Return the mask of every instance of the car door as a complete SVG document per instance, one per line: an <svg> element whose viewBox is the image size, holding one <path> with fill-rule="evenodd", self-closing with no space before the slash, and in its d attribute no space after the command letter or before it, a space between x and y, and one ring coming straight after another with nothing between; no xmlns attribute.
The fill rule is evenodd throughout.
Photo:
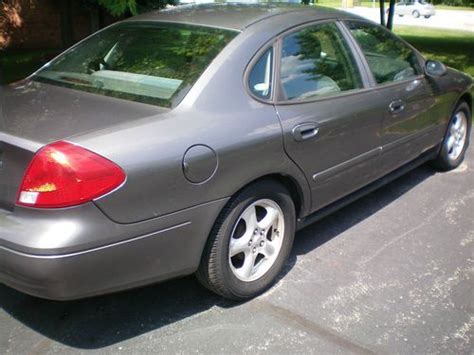
<svg viewBox="0 0 474 355"><path fill-rule="evenodd" d="M383 114L374 104L377 94L367 89L367 77L351 49L351 46L338 24L331 21L303 26L282 35L277 44L279 55L276 80L277 98L276 108L283 128L285 149L287 153L306 175L312 191L313 210L318 209L355 190L375 179L379 175L380 136Z"/></svg>
<svg viewBox="0 0 474 355"><path fill-rule="evenodd" d="M383 172L388 172L415 158L425 150L436 144L439 140L440 114L436 108L436 99L431 86L424 75L420 61L413 49L390 32L380 26L360 21L351 21L345 23L362 51L369 69L372 75L380 104L386 108L383 123L383 129L381 134L382 144L382 158L381 163Z"/></svg>

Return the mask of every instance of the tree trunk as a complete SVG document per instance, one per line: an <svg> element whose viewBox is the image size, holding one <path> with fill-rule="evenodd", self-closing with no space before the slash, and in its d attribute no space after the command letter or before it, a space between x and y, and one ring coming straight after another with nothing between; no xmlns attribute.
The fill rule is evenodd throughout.
<svg viewBox="0 0 474 355"><path fill-rule="evenodd" d="M61 34L62 48L66 48L70 46L74 43L74 34L72 18L72 5L71 0L61 0L60 3L60 22Z"/></svg>
<svg viewBox="0 0 474 355"><path fill-rule="evenodd" d="M384 0L379 0L380 4L380 24L383 26L385 26L385 10L384 6L385 2Z"/></svg>
<svg viewBox="0 0 474 355"><path fill-rule="evenodd" d="M99 28L101 29L105 27L105 13L103 8L101 7L99 7L98 10L98 16Z"/></svg>
<svg viewBox="0 0 474 355"><path fill-rule="evenodd" d="M89 10L90 26L90 33L93 33L99 30L100 29L99 18L99 12L97 8L93 8Z"/></svg>
<svg viewBox="0 0 474 355"><path fill-rule="evenodd" d="M391 30L392 30L393 26L394 11L395 5L395 0L390 0L388 13L387 28Z"/></svg>

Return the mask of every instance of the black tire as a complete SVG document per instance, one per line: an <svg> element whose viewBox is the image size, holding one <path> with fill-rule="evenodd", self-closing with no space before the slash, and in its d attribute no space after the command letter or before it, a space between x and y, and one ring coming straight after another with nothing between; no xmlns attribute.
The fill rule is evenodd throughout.
<svg viewBox="0 0 474 355"><path fill-rule="evenodd" d="M457 168L462 162L464 158L467 149L469 145L471 128L472 124L470 108L466 102L461 102L456 108L453 113L447 127L440 151L436 159L432 161L432 165L436 168L443 171L448 171ZM449 131L453 122L456 116L460 112L464 113L467 120L466 136L464 146L459 156L455 159L451 159L449 156L449 152L447 144L447 141L449 137Z"/></svg>
<svg viewBox="0 0 474 355"><path fill-rule="evenodd" d="M420 16L420 15L419 11L416 10L412 12L413 17L415 18L419 18Z"/></svg>
<svg viewBox="0 0 474 355"><path fill-rule="evenodd" d="M432 16L430 15L425 15L424 17L427 19L428 19Z"/></svg>
<svg viewBox="0 0 474 355"><path fill-rule="evenodd" d="M293 243L295 231L296 219L294 202L286 188L278 182L271 180L263 180L249 186L241 191L230 200L219 216L212 230L204 250L199 268L196 274L199 281L208 289L228 299L240 301L252 298L262 293L272 286L287 262ZM253 203L262 199L271 200L279 206L283 214L284 226L283 238L280 251L272 265L261 277L253 281L241 281L232 271L229 260L229 244L234 228L238 222L242 213Z"/></svg>

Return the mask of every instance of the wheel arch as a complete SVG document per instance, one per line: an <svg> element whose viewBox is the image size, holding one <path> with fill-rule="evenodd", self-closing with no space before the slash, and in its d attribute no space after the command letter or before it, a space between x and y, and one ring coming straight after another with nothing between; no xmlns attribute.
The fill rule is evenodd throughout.
<svg viewBox="0 0 474 355"><path fill-rule="evenodd" d="M273 173L269 173L255 178L247 182L231 195L234 196L251 185L264 180L273 180L283 185L288 191L295 205L296 217L299 219L304 217L309 213L311 206L311 198L309 186L304 178L298 178L288 173L277 172Z"/></svg>
<svg viewBox="0 0 474 355"><path fill-rule="evenodd" d="M288 190L293 201L295 205L295 208L297 219L303 217L306 213L305 209L310 207L305 205L309 199L307 196L306 199L302 188L295 178L286 174L276 173L263 176L257 179L250 183L251 184L262 180L269 179L274 180L278 182L284 186Z"/></svg>
<svg viewBox="0 0 474 355"><path fill-rule="evenodd" d="M472 114L473 110L473 99L471 93L467 92L464 92L459 98L456 103L454 107L454 109L462 102L466 102Z"/></svg>

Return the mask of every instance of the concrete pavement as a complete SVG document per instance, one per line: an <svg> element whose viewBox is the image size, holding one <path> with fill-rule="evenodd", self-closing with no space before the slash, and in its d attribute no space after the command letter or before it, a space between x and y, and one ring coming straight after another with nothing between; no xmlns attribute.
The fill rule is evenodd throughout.
<svg viewBox="0 0 474 355"><path fill-rule="evenodd" d="M72 302L53 302L32 298L0 285L0 354L14 354L98 352L103 353L265 353L415 353L474 354L474 151L472 147L462 167L448 173L437 173L427 166L423 166L325 219L298 233L291 259L277 285L261 297L243 304L230 303L202 289L192 277L113 295Z"/></svg>

